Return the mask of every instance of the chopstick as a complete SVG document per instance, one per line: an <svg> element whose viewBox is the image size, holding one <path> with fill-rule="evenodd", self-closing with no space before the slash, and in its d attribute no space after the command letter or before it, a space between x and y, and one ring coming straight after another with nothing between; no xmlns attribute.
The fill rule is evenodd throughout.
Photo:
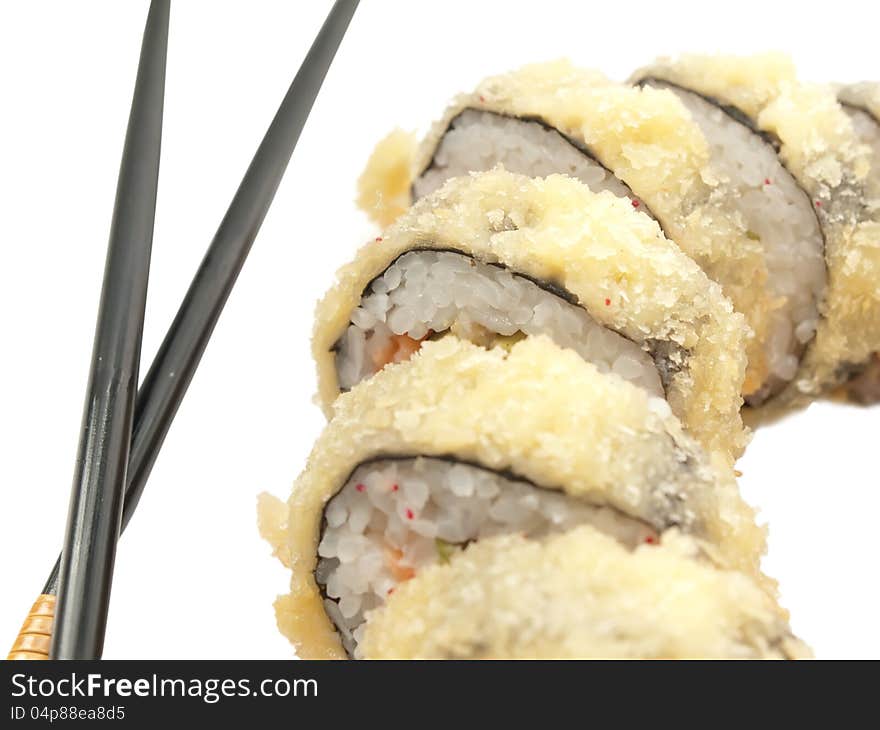
<svg viewBox="0 0 880 730"><path fill-rule="evenodd" d="M180 307L139 390L128 488L125 497L123 527L129 522L146 484L149 474L173 419L190 383L225 304L271 204L322 84L360 0L336 0L279 107L238 188L193 279Z"/></svg>
<svg viewBox="0 0 880 730"><path fill-rule="evenodd" d="M138 392L122 520L123 530L135 510L161 446L200 361L212 332L271 203L331 63L358 5L358 0L337 0L330 12L284 98L241 183L220 225L167 334ZM52 599L58 585L59 563L57 561L8 658L44 658L39 650L52 630Z"/></svg>
<svg viewBox="0 0 880 730"><path fill-rule="evenodd" d="M170 0L153 0L148 14L118 180L82 426L59 575L57 614L50 655L59 659L93 659L101 656L109 602L117 540L120 528L134 410L152 243L160 156Z"/></svg>

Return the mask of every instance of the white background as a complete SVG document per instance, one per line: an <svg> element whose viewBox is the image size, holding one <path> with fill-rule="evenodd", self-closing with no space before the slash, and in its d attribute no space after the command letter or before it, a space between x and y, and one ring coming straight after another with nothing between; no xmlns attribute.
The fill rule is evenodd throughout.
<svg viewBox="0 0 880 730"><path fill-rule="evenodd" d="M804 77L823 80L877 77L877 3L836 2L832 11L787 3L561 2L363 0L327 80L275 201L163 449L137 514L120 544L105 654L106 658L284 658L293 652L275 629L271 603L287 579L255 532L255 498L264 489L285 496L324 420L311 401L315 381L308 348L313 305L357 244L377 234L352 203L355 181L375 141L395 126L424 130L452 96L488 74L565 55L619 79L655 56L689 50L745 52L775 48L793 53ZM0 644L12 641L59 548L65 517L114 191L147 4L145 0L23 1L0 1L0 328ZM327 1L175 0L172 10L161 174L144 350L145 371L262 135L328 9ZM878 657L878 512L877 439L880 411L824 404L758 433L741 465L743 489L772 527L767 570L778 579L795 629L823 657Z"/></svg>

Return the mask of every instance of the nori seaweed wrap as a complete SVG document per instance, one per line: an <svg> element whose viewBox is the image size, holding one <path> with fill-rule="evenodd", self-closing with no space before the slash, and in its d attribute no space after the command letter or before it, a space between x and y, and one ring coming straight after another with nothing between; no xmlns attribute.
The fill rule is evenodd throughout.
<svg viewBox="0 0 880 730"><path fill-rule="evenodd" d="M869 147L871 167L867 182L872 205L876 213L880 207L880 82L862 82L841 87L838 91L838 98L845 112L849 115L859 139ZM850 400L864 404L871 404L880 401L880 353L875 351L869 361L847 381L843 385L843 391ZM880 269L875 262L871 274L875 281L880 282ZM880 239L880 231L876 233ZM865 261L862 265L869 265Z"/></svg>

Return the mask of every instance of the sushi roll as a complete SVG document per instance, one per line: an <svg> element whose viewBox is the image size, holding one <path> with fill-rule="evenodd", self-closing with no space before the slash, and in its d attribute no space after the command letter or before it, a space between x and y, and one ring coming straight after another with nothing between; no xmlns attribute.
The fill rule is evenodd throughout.
<svg viewBox="0 0 880 730"><path fill-rule="evenodd" d="M837 96L845 113L849 116L859 140L869 148L871 169L868 175L867 184L871 192L871 204L875 211L880 204L880 82L864 82L840 87Z"/></svg>
<svg viewBox="0 0 880 730"><path fill-rule="evenodd" d="M313 351L318 368L320 398L328 414L337 395L374 376L384 366L406 360L423 342L453 334L482 345L508 344L524 337L545 334L604 371L614 373L653 395L664 396L687 430L709 450L731 464L747 442L740 415L747 325L720 290L686 254L664 237L656 222L610 192L594 193L577 180L557 174L540 180L496 170L451 180L420 201L338 272L338 281L317 307Z"/></svg>
<svg viewBox="0 0 880 730"><path fill-rule="evenodd" d="M868 179L868 185L871 192L872 203L875 207L880 206L880 83L863 82L842 87L838 92L838 98L844 110L848 114L861 141L869 147L871 155L871 168ZM851 400L864 404L880 402L880 353L875 351L873 356L861 371L854 374L844 386L845 393ZM880 269L874 269L872 276L875 281L880 281Z"/></svg>
<svg viewBox="0 0 880 730"><path fill-rule="evenodd" d="M473 543L452 560L434 563L403 584L367 622L359 645L362 655L378 659L669 658L797 659L811 656L806 646L792 635L784 610L745 573L718 567L704 556L696 541L671 529L661 542L631 548L591 526L583 525L539 541L512 534Z"/></svg>
<svg viewBox="0 0 880 730"><path fill-rule="evenodd" d="M765 546L765 534L740 496L730 468L721 469L683 430L665 401L613 374L603 374L571 350L561 349L543 335L489 350L453 336L427 343L410 360L384 370L337 398L332 417L315 446L287 504L264 494L260 504L260 530L292 574L290 592L275 603L279 626L304 658L337 658L362 655L357 648L365 626L403 582L416 578L424 567L453 560L472 542L516 533L536 541L586 524L629 550L661 541L672 527L698 541L704 559L744 573L772 592L772 585L759 572L758 563Z"/></svg>
<svg viewBox="0 0 880 730"><path fill-rule="evenodd" d="M671 91L615 85L593 72L580 70L565 61L531 66L483 81L473 93L457 97L419 147L399 131L392 134L377 147L360 182L360 204L383 225L401 213L408 201L425 197L451 177L501 164L508 170L533 176L561 172L575 177L595 191L607 190L655 218L665 233L701 266L710 278L720 283L736 310L743 313L755 335L746 343L748 366L742 390L747 402L757 406L779 391L794 376L803 345L817 320L816 297L824 286L825 274L818 223L810 210L806 220L808 236L795 236L793 244L773 234L781 223L729 184L728 161L717 155L683 103ZM780 178L775 151L760 159L768 168L759 178ZM799 276L805 282L789 296L792 257L798 261Z"/></svg>
<svg viewBox="0 0 880 730"><path fill-rule="evenodd" d="M779 287L780 339L797 363L769 415L828 392L865 368L880 345L880 289L876 285L880 262L877 209L868 184L869 156L850 119L829 88L798 83L789 59L771 54L748 58L685 56L677 60L662 60L636 73L632 80L644 86L674 92L688 108L708 140L718 166L726 171L725 186L752 207L753 231L763 243L773 241L779 265L787 272Z"/></svg>

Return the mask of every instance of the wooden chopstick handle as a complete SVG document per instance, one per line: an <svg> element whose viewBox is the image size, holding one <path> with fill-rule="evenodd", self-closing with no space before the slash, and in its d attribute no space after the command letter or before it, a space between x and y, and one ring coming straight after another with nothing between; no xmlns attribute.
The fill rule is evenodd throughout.
<svg viewBox="0 0 880 730"><path fill-rule="evenodd" d="M56 596L48 594L42 594L34 603L6 660L45 660L49 659L49 653L56 606Z"/></svg>

